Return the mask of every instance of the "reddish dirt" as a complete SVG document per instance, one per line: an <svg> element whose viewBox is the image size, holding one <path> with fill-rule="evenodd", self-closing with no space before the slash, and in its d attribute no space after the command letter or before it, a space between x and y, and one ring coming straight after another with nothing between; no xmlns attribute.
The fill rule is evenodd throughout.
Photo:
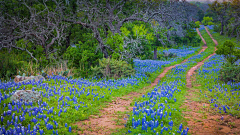
<svg viewBox="0 0 240 135"><path fill-rule="evenodd" d="M123 97L118 98L107 106L107 107L102 110L100 110L100 112L98 116L94 115L92 116L87 120L81 121L76 123L76 124L80 130L75 132L77 132L81 135L103 135L110 134L115 131L116 132L118 127L119 128L124 128L124 126L123 126L126 122L126 118L127 118L126 114L123 113L126 112L132 111L132 107L130 105L133 101L134 98L139 97L143 94L145 94L147 90L148 89L153 87L157 85L160 79L164 77L167 73L167 72L173 68L180 64L176 64L176 65L168 67L166 67L162 73L158 76L150 86L144 88L138 92L133 92ZM198 54L199 54L205 50L208 47L204 46L203 47ZM183 63L185 62L189 59L185 59L185 60L180 63ZM121 112L118 115L117 112ZM206 41L202 38L204 42ZM199 32L200 36L202 35ZM117 123L118 120L118 125Z"/></svg>
<svg viewBox="0 0 240 135"><path fill-rule="evenodd" d="M153 83L152 82L150 87L153 87L157 85L160 79L164 77L168 71L172 69L173 68L174 68L178 65L180 64L178 64L168 67L166 67L162 73L155 79ZM187 60L188 59L184 60L186 63Z"/></svg>
<svg viewBox="0 0 240 135"><path fill-rule="evenodd" d="M173 68L174 68L179 65L181 65L179 64L174 65L169 67L166 67L162 73L157 77L151 85L151 87L153 87L157 85L160 79L164 77L168 71L172 69ZM200 51L197 53L199 54L205 51L207 47L207 46L204 45ZM182 64L183 63L187 62L188 60L189 59L185 59L185 60L180 63Z"/></svg>
<svg viewBox="0 0 240 135"><path fill-rule="evenodd" d="M185 108L189 109L185 112L183 112L184 116L187 120L188 125L190 129L189 130L190 133L196 135L229 135L240 134L240 119L238 119L229 115L220 115L219 113L212 109L210 109L210 105L206 103L201 103L194 101L192 101L198 97L194 94L200 90L198 90L191 88L192 86L191 80L195 80L195 78L191 78L191 77L194 73L194 71L204 64L204 60L205 61L215 54L215 53L211 54L207 58L200 62L195 66L188 71L186 81L187 79L187 87L190 88L186 97L186 100L182 108ZM218 45L217 41L214 39L206 27L205 28L207 32L214 42L216 47ZM215 46L215 50L216 52L216 48Z"/></svg>
<svg viewBox="0 0 240 135"><path fill-rule="evenodd" d="M204 62L214 55L216 54L214 53L210 55L206 58L200 62L198 62L196 66L192 67L188 72L186 78L187 83L187 87L190 88L192 87L191 78L191 77L197 69L201 67L204 63ZM206 30L208 34L211 38L215 44L216 47L218 44L218 42L213 38L211 34L205 26L205 30ZM204 42L205 40L203 38L200 33L198 29L197 30L199 33L197 33L201 35L198 36L200 36ZM216 52L216 48L215 46L215 50ZM205 50L207 48L206 46Z"/></svg>
<svg viewBox="0 0 240 135"><path fill-rule="evenodd" d="M206 46L206 42L204 38L202 36L198 28L196 28L196 30L198 34L202 40L202 41L204 44L204 46Z"/></svg>
<svg viewBox="0 0 240 135"><path fill-rule="evenodd" d="M216 47L218 44L218 42L213 38L211 34L208 30L206 26L204 26L206 31L211 38L215 44Z"/></svg>
<svg viewBox="0 0 240 135"><path fill-rule="evenodd" d="M240 119L238 119L229 115L225 115L221 115L217 112L216 112L212 109L210 109L210 105L206 103L202 103L194 101L193 100L193 99L198 97L197 96L193 94L195 91L200 91L190 88L189 93L186 97L187 99L182 107L188 109L188 111L184 112L184 116L187 120L188 125L189 129L189 133L193 134L194 135L229 135L240 134ZM220 119L223 116L223 120Z"/></svg>
<svg viewBox="0 0 240 135"><path fill-rule="evenodd" d="M119 98L119 97L114 101L111 102L107 107L102 110L100 110L100 113L97 117L96 115L92 116L87 120L81 121L76 123L81 130L82 131L78 131L78 134L83 135L103 135L110 134L115 131L115 133L117 128L124 128L124 126L123 126L126 122L126 117L127 119L126 113L124 116L124 112L128 112L132 110L133 109L130 105L133 101L134 98L139 97L144 94L145 94L147 89L151 88L157 85L159 80L165 76L168 71L180 64L178 64L173 66L167 67L164 70L154 81L150 86L144 88L138 92L132 92L129 94L123 97ZM118 120L119 124L118 126L116 120ZM200 52L204 51L204 48L200 51ZM187 59L182 62L183 63L187 61ZM117 112L121 112L121 114L117 114Z"/></svg>
<svg viewBox="0 0 240 135"><path fill-rule="evenodd" d="M187 85L185 85L189 88L193 87L192 86L191 76L194 74L195 70L196 70L202 66L206 60L213 56L215 53L214 53L210 55L206 58L200 62L198 62L196 66L192 67L187 73L186 79Z"/></svg>
<svg viewBox="0 0 240 135"><path fill-rule="evenodd" d="M123 97L119 97L114 101L111 102L107 107L102 110L100 110L100 114L97 116L92 116L87 120L81 121L76 123L81 130L82 131L78 131L78 134L83 135L103 135L110 134L115 131L116 132L118 127L119 128L124 128L124 124L126 123L127 115L123 113L132 111L133 107L129 106L133 101L134 98L139 97L144 94L145 94L148 89L153 87L157 85L159 80L164 77L166 73L177 65L173 65L175 66L166 67L163 72L159 75L151 85L142 89L138 92L132 92L129 94ZM182 63L187 61L188 60L184 60ZM118 115L117 112L121 112ZM117 120L119 124L117 126Z"/></svg>
<svg viewBox="0 0 240 135"><path fill-rule="evenodd" d="M78 134L83 135L103 135L110 134L115 131L116 133L116 129L119 128L124 128L124 124L126 123L127 114L124 112L128 112L132 110L133 109L130 105L135 97L138 97L145 93L146 91L149 87L145 88L144 87L141 91L137 92L132 92L129 94L123 97L118 97L116 100L109 103L107 107L100 110L100 112L98 116L95 115L91 116L90 117L88 120L81 121L76 123L81 130L83 130L83 133L82 131L78 131ZM121 112L119 113L116 112Z"/></svg>

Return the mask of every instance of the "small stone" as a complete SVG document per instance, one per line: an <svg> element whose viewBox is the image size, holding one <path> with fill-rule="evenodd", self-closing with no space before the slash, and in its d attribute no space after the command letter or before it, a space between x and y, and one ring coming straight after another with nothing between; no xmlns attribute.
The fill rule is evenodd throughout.
<svg viewBox="0 0 240 135"><path fill-rule="evenodd" d="M21 82L25 82L25 83L30 81L34 79L36 81L40 81L38 80L43 79L44 82L45 80L46 79L42 76L41 75L35 76L26 77L17 75L14 80L17 84L17 82L23 83Z"/></svg>
<svg viewBox="0 0 240 135"><path fill-rule="evenodd" d="M39 92L38 91L24 90L17 90L11 97L11 99L10 97L11 101L17 102L17 100L21 101L21 98L23 102L37 102L38 100L42 100L42 98Z"/></svg>
<svg viewBox="0 0 240 135"><path fill-rule="evenodd" d="M19 82L21 77L20 75L17 75L14 79L15 82Z"/></svg>

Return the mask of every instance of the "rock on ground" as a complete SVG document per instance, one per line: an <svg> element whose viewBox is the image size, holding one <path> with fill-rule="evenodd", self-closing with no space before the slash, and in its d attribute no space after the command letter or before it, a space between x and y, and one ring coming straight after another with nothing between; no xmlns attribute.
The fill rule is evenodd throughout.
<svg viewBox="0 0 240 135"><path fill-rule="evenodd" d="M45 80L45 78L44 77L40 75L36 76L32 76L28 77L22 76L17 75L14 80L17 84L17 82L21 82L22 84L23 81L26 82L33 80L38 81L42 79L43 79L44 82Z"/></svg>
<svg viewBox="0 0 240 135"><path fill-rule="evenodd" d="M17 102L17 100L21 101L21 98L23 102L37 102L37 101L42 99L42 98L39 92L38 91L26 90L18 90L14 93L15 94L11 96L11 101L13 101Z"/></svg>

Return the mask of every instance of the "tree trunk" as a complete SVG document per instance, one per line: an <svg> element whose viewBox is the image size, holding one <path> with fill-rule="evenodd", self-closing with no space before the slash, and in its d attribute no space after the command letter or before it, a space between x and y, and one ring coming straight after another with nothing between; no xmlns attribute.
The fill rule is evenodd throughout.
<svg viewBox="0 0 240 135"><path fill-rule="evenodd" d="M231 37L234 37L234 33L237 28L240 24L236 25L232 30Z"/></svg>
<svg viewBox="0 0 240 135"><path fill-rule="evenodd" d="M222 20L221 22L221 30L220 35L224 35L223 34L224 22Z"/></svg>
<svg viewBox="0 0 240 135"><path fill-rule="evenodd" d="M157 58L157 47L155 47L154 50L154 60L158 59Z"/></svg>
<svg viewBox="0 0 240 135"><path fill-rule="evenodd" d="M101 49L104 55L104 58L108 58L108 53L105 47L102 47Z"/></svg>
<svg viewBox="0 0 240 135"><path fill-rule="evenodd" d="M97 40L99 44L101 50L104 55L104 58L108 58L108 53L106 47L105 47L101 36L100 35L100 34L96 27L91 28L93 29L94 35L94 36Z"/></svg>
<svg viewBox="0 0 240 135"><path fill-rule="evenodd" d="M72 33L72 31L71 31L73 27L73 25L71 25L68 35L66 38L66 50L70 45L70 37Z"/></svg>

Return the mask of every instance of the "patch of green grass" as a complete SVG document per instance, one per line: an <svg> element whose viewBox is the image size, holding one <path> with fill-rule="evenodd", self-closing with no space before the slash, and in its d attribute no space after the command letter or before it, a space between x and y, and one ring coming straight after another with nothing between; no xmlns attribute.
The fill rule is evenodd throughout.
<svg viewBox="0 0 240 135"><path fill-rule="evenodd" d="M201 92L196 93L202 101L206 102L211 103L211 107L216 109L216 112L219 113L219 112L225 114L224 110L223 112L223 107L227 108L226 109L227 114L231 114L240 117L239 108L240 110L239 101L240 96L239 93L240 86L235 86L234 88L234 83L230 84L227 84L219 80L219 70L224 60L221 56L215 56L209 60L207 60L203 66L197 71L196 78L196 83L194 84L198 84L202 85L198 87L194 87L197 89L197 88L201 90ZM223 44L225 41L230 39L229 37L223 36L222 37L219 33L216 33L212 34L214 39L218 41L218 44ZM239 43L237 43L235 38L231 38L231 40L239 45ZM209 31L212 32L212 30Z"/></svg>
<svg viewBox="0 0 240 135"><path fill-rule="evenodd" d="M151 74L148 79L139 80L140 84L131 86L131 85L118 88L95 86L84 83L83 84L84 80L78 80L81 82L81 86L78 85L77 82L66 81L59 79L53 79L44 81L41 86L33 85L23 85L16 89L18 90L24 87L27 89L32 89L32 87L37 87L36 91L41 91L45 93L50 90L54 93L60 92L60 94L50 95L44 95L47 96L43 98L43 102L38 105L37 103L33 103L33 107L46 106L44 108L49 109L54 106L53 113L48 113L44 109L42 114L46 115L50 119L48 124L52 124L54 126L53 130L58 130L58 134L77 134L68 132L68 127L65 127L65 123L72 126L72 130L78 130L78 126L73 126L76 122L88 119L90 115L99 115L100 118L99 110L100 110L117 97L121 97L130 93L131 92L139 92L139 90L149 85L149 81L153 82L158 75L164 70L164 66L161 69ZM174 94L173 97L175 97L178 102L174 103L173 99L168 101L171 108L177 109L174 112L175 117L173 119L176 124L180 124L183 120L180 107L185 99L184 95L186 94L186 87L187 86L183 85L178 87L181 91ZM43 129L45 134L52 134L52 130L47 130L45 124L44 119L38 121L40 129ZM29 116L26 113L25 120L21 124L26 127L30 122L32 128L35 124L31 122L32 118L37 116ZM11 102L9 98L1 102L0 107L4 109L0 110L2 116L3 112L8 110L6 106L5 108L2 106ZM178 64L185 59L197 54L200 49L193 54L181 58L177 61L172 63L166 66ZM162 79L160 83L173 81L176 79L169 77L175 74L169 73L170 75ZM190 63L188 69L179 77L183 78L179 80L186 84L185 77L186 71L195 64L196 63ZM5 117L4 121L0 123L2 125L7 125L7 120L11 120L11 116ZM13 88L10 88L6 90L1 89L1 93L6 92L6 95L13 91ZM200 61L206 57L208 53L202 55L195 61ZM78 95L70 94L72 89L74 89L74 92L79 93L80 91L84 93ZM140 102L144 100L140 97L134 100L135 101ZM16 117L22 115L22 111L18 113L15 113ZM72 101L73 97L77 98L77 104ZM22 110L31 108L29 106L23 106ZM61 96L63 96L63 100L59 102L58 101ZM165 102L166 98L162 98L160 102ZM57 121L58 125L56 127L53 121ZM63 112L58 115L61 107ZM88 92L92 93L88 96L85 96ZM98 93L100 95L96 97L93 95ZM148 89L146 91L150 93L151 89ZM65 100L68 96L71 100ZM209 48L208 52L211 52L211 48ZM101 98L100 96L104 95L104 98ZM67 102L67 106L62 104L66 104ZM184 124L186 127L186 122ZM12 128L14 126L9 126ZM64 99L64 103L62 102ZM46 103L46 105L42 103ZM77 107L78 109L74 108Z"/></svg>
<svg viewBox="0 0 240 135"><path fill-rule="evenodd" d="M173 131L177 130L179 125L182 123L184 127L187 127L187 121L183 116L182 111L192 111L189 109L185 108L180 108L183 104L186 98L185 96L187 93L187 87L185 86L186 82L186 74L188 70L192 67L196 65L197 62L201 61L214 52L214 44L209 44L209 46L206 50L206 51L192 58L186 63L180 65L176 68L169 71L165 77L161 79L160 84L153 89L158 89L162 86L172 82L177 81L181 82L180 85L173 87L179 90L174 93L173 94L171 99L164 97L163 97L155 99L147 96L147 94L146 93L146 97L142 97L136 98L132 104L133 106L135 102L139 103L143 103L145 101L150 101L152 98L156 103L156 105L151 109L158 109L158 104L162 103L166 106L167 106L163 112L168 111L166 112L172 111L172 113L171 117L164 118L159 121L162 121L167 126L170 118L172 120L175 126L173 127L172 128L172 132ZM133 131L129 134L139 134L137 133L145 134L146 132L141 130L141 126L140 126L133 130L132 123L133 116L135 120L142 119L143 115L143 113L141 113L137 116L132 113L131 113L130 117L127 123L127 127L123 129L120 130L120 133L126 133L128 130ZM160 132L162 127L158 127L157 129L156 127L156 132ZM147 134L154 134L149 128ZM147 116L147 119L150 120L150 116ZM173 101L173 98L176 99L177 102ZM164 132L165 135L168 132ZM178 71L180 68L180 72ZM203 117L206 118L206 116Z"/></svg>

